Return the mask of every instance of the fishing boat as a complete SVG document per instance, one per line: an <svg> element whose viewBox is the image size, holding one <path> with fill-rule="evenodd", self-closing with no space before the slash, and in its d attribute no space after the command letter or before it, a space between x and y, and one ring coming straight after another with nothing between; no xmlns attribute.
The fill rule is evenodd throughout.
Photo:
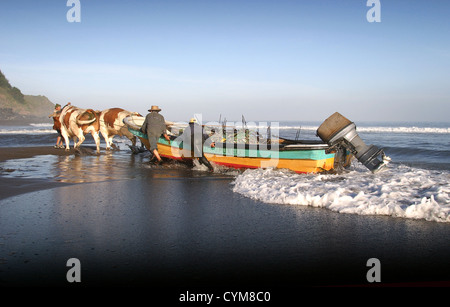
<svg viewBox="0 0 450 307"><path fill-rule="evenodd" d="M256 131L251 132L246 126L238 130L234 127L207 125L202 126L216 146L203 146L204 157L214 164L238 169L259 168L271 168L288 169L298 173L315 173L339 171L349 166L353 156L360 157L360 151L368 151L362 145L372 149L373 145L368 147L361 141L357 149L352 143L356 137L360 140L356 133L354 124L343 117L337 112L321 125L317 131L321 139L315 140L293 140L280 137L262 136ZM170 142L161 136L158 141L158 151L161 157L178 161L191 162L194 158L188 145L181 141L181 136L186 125L166 121L167 133L170 137ZM129 116L123 120L129 131L138 137L146 148L150 147L147 135L139 131L145 119L141 116ZM380 170L388 163L387 159L380 161L377 157L385 152L375 147L376 152L371 151L370 157L364 157L374 165L366 165L373 173ZM353 139L347 141L349 132ZM221 133L216 133L217 129Z"/></svg>

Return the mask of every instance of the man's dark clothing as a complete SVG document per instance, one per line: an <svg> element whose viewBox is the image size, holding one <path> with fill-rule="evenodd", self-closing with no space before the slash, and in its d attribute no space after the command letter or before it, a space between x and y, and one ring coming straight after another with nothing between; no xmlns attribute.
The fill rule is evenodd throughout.
<svg viewBox="0 0 450 307"><path fill-rule="evenodd" d="M211 142L208 135L204 133L203 127L196 123L190 123L182 135L183 147L185 153L189 145L190 147L191 157L197 157L200 163L206 165L210 170L214 170L210 163L207 159L204 154L203 149L204 144L209 145L211 144Z"/></svg>
<svg viewBox="0 0 450 307"><path fill-rule="evenodd" d="M165 132L166 128L165 120L163 116L156 112L150 112L146 117L141 129L142 132L147 134L150 145L150 152L153 152L153 150L157 149L157 142L160 136Z"/></svg>

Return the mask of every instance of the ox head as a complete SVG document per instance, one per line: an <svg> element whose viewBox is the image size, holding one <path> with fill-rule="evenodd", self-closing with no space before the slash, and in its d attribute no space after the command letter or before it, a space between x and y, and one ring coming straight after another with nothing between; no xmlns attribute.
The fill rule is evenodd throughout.
<svg viewBox="0 0 450 307"><path fill-rule="evenodd" d="M61 111L58 111L55 109L52 114L51 114L47 117L52 118L52 117L54 118L58 117L61 113Z"/></svg>

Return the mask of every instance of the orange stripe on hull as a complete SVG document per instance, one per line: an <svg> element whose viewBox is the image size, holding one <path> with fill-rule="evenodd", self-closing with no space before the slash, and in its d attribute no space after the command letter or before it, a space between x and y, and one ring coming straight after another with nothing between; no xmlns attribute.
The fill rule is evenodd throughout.
<svg viewBox="0 0 450 307"><path fill-rule="evenodd" d="M289 169L299 173L315 173L333 169L334 163L334 158L319 160L313 160L305 159L301 160L291 159L272 159L256 158L234 157L211 155L204 154L209 161L219 164L235 168L270 168Z"/></svg>
<svg viewBox="0 0 450 307"><path fill-rule="evenodd" d="M249 168L270 168L289 169L299 173L316 173L331 170L334 168L334 158L323 159L319 160L303 159L282 159L256 158L212 155L210 154L205 154L206 158L211 162L221 165L238 169ZM189 160L192 158L183 156L178 148L159 143L158 146L158 152L163 157L176 160Z"/></svg>

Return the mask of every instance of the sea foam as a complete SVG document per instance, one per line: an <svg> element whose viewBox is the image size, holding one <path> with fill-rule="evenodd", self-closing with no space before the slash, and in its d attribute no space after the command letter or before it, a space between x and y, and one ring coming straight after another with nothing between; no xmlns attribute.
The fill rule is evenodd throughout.
<svg viewBox="0 0 450 307"><path fill-rule="evenodd" d="M46 123L32 123L32 124L25 126L0 126L0 134L6 134L10 135L15 134L28 134L32 135L39 134L43 134L56 133L56 131L52 129L53 125L54 124Z"/></svg>
<svg viewBox="0 0 450 307"><path fill-rule="evenodd" d="M6 134L10 135L17 134L27 134L31 135L40 134L52 134L56 133L56 131L52 129L0 129L0 134Z"/></svg>
<svg viewBox="0 0 450 307"><path fill-rule="evenodd" d="M386 215L390 216L440 222L450 222L450 173L446 171L437 171L417 169L402 165L394 165L385 171L374 175L362 166L359 162L355 162L350 171L344 174L297 174L287 170L264 169L248 170L237 176L233 183L233 191L253 199L268 203L278 204L299 205L326 208L335 212L365 215Z"/></svg>
<svg viewBox="0 0 450 307"><path fill-rule="evenodd" d="M386 133L395 133L426 134L450 134L450 127L423 127L413 126L409 127L405 126L394 127L372 126L373 127L366 126L368 127L362 126L357 126L357 131L360 132ZM293 130L312 131L316 131L318 128L318 126L287 126L281 125L277 128L280 130Z"/></svg>

